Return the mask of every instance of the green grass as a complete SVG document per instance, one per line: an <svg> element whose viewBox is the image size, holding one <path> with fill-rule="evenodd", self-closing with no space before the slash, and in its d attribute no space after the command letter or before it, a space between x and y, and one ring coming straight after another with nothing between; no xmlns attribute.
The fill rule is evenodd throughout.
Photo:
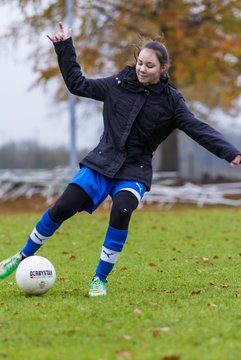
<svg viewBox="0 0 241 360"><path fill-rule="evenodd" d="M126 246L109 278L107 298L90 298L86 295L88 291L88 285L98 260L101 246L109 216L107 212L97 212L92 216L81 214L67 221L37 254L50 258L56 269L57 279L54 288L43 296L29 297L21 293L16 286L14 274L0 282L0 359L69 360L69 359L98 360L126 359L143 360L167 359L172 360L231 360L240 358L241 348L241 251L240 242L241 234L240 211L233 209L211 209L184 209L154 212L136 211L133 217ZM35 214L13 214L0 217L1 258L14 254L23 244L39 217Z"/></svg>

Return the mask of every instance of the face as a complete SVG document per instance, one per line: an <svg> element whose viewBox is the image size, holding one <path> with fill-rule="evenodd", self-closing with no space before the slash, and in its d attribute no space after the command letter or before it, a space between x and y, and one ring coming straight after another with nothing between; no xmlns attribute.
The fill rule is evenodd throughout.
<svg viewBox="0 0 241 360"><path fill-rule="evenodd" d="M165 65L161 66L156 54L153 50L147 48L143 48L145 49L142 49L138 57L136 65L136 72L139 82L145 85L158 83L160 81L160 77L161 73L167 70L167 65Z"/></svg>

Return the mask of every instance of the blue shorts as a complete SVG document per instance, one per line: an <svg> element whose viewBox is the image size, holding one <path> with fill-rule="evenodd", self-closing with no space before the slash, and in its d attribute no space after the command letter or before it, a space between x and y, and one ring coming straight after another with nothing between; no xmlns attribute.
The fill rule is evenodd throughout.
<svg viewBox="0 0 241 360"><path fill-rule="evenodd" d="M118 192L124 190L129 191L135 195L139 204L146 190L146 186L141 182L126 180L120 180L112 179L102 175L94 170L91 169L83 165L80 169L70 181L69 184L74 184L78 185L85 190L85 192L89 195L93 202L94 203L89 204L78 210L80 211L84 210L91 214L106 198L109 194L113 198Z"/></svg>

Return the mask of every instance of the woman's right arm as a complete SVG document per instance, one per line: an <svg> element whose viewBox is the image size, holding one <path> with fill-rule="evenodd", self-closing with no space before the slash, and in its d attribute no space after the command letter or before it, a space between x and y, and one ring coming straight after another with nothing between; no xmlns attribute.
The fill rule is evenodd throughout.
<svg viewBox="0 0 241 360"><path fill-rule="evenodd" d="M89 79L84 76L79 65L76 60L76 54L75 49L73 45L72 38L72 34L70 28L65 35L64 29L61 23L59 23L60 29L54 36L46 35L54 44L56 53L57 53L59 66L66 85L70 92L76 95L89 98L92 98L96 100L104 101L108 88L108 81L111 77L107 78L95 79Z"/></svg>

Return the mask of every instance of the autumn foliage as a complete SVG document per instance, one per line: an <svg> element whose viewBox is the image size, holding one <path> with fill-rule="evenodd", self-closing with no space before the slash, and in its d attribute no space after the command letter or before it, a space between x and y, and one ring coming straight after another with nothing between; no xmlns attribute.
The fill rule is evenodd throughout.
<svg viewBox="0 0 241 360"><path fill-rule="evenodd" d="M118 0L86 1L74 0L74 26L75 42L79 58L85 73L91 76L109 74L124 66L128 60L133 60L133 44L138 43L140 36L151 38L157 35L163 35L163 40L169 50L171 61L170 75L172 83L184 92L188 99L200 101L211 109L217 107L227 109L233 106L241 91L241 2L233 0L226 1L196 0ZM12 5L21 7L24 18L24 23L15 24L11 30L11 34L15 39L22 34L23 28L33 44L34 69L38 75L38 82L46 82L55 77L59 77L59 72L51 47L40 46L39 37L41 33L48 31L54 32L59 21L66 22L66 4L65 0L48 2L25 0L12 1ZM65 92L61 84L57 95L64 100ZM5 2L0 0L0 4Z"/></svg>

